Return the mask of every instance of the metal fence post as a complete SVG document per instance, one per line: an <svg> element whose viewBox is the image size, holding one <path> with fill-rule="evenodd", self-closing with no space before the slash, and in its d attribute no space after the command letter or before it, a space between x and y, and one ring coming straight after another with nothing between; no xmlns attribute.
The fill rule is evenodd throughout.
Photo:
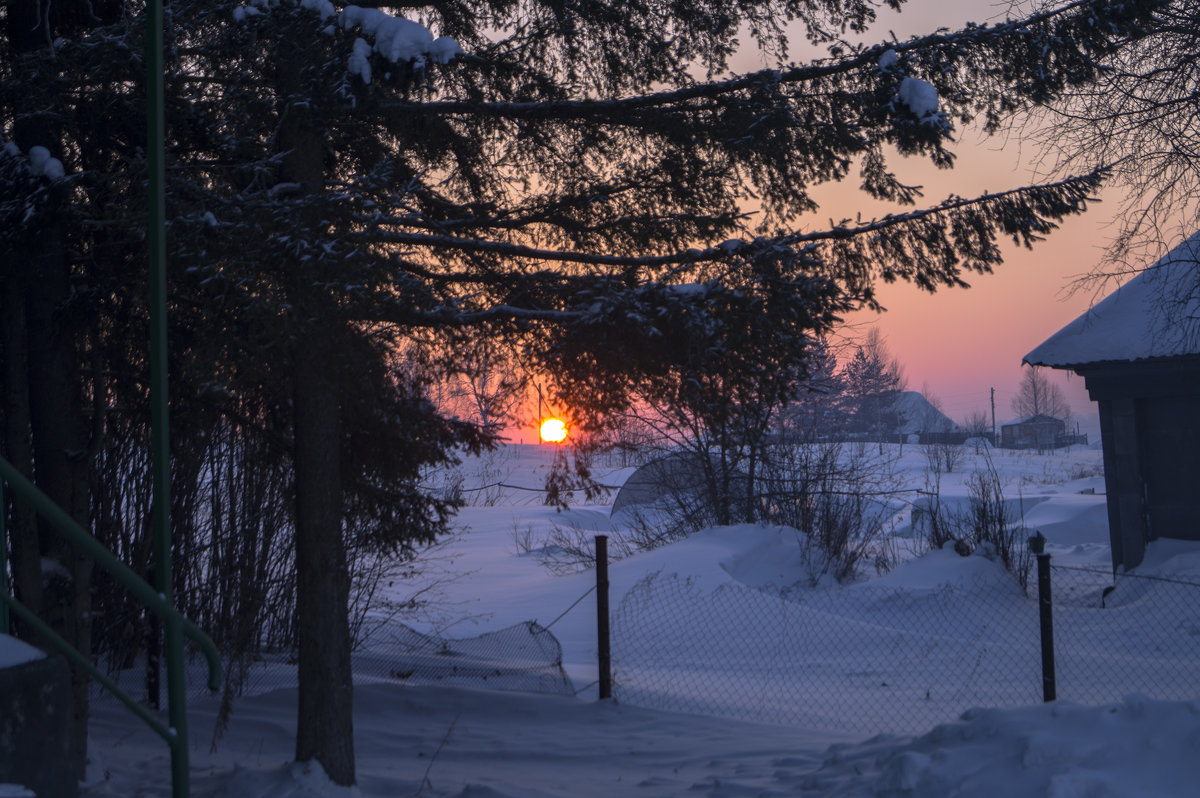
<svg viewBox="0 0 1200 798"><path fill-rule="evenodd" d="M609 619L609 594L607 536L598 534L595 538L596 557L597 632L598 636L599 699L611 699L612 693L611 660Z"/></svg>
<svg viewBox="0 0 1200 798"><path fill-rule="evenodd" d="M1042 664L1043 698L1045 702L1056 701L1056 684L1053 631L1053 614L1051 596L1050 555L1044 552L1045 537L1039 533L1029 540L1029 544L1037 559L1038 591Z"/></svg>
<svg viewBox="0 0 1200 798"><path fill-rule="evenodd" d="M169 426L167 323L166 210L164 89L164 0L147 0L145 41L147 142L146 149L148 214L147 229L149 314L152 505L155 575L155 587L166 603L173 605L172 551L170 521ZM183 628L177 615L167 615L163 620L169 723L175 734L171 744L172 798L187 798L190 794L190 772L187 730L186 691Z"/></svg>

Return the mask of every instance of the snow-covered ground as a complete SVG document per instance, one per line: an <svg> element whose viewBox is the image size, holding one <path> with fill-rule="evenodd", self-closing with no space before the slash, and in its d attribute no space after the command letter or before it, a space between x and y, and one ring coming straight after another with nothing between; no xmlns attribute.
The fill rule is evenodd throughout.
<svg viewBox="0 0 1200 798"><path fill-rule="evenodd" d="M1121 580L1099 608L1109 556L1099 450L1080 448L1048 455L994 451L991 460L1026 527L1044 532L1056 565L1102 572L1056 571L1059 703L1042 705L1036 602L992 558L922 550L904 501L896 500L887 549L894 566L883 574L868 565L859 581L841 586L815 575L795 530L749 526L717 528L610 565L615 702L597 702L594 573L552 573L540 563L553 528L617 534L605 503L558 512L542 505L538 489L551 456L547 447L513 446L462 467L461 484L472 503L460 513L456 538L430 558L419 581L393 586L398 601L421 589L432 602L407 623L418 632L466 639L493 632L440 679L420 679L419 659L403 653L397 626L378 627L356 660L355 716L359 787L335 789L318 770L290 764L296 695L291 667L281 663L264 670L235 707L229 732L210 750L217 701L197 696L190 705L194 796L364 796L871 795L1085 796L1190 794L1200 773L1200 680L1200 589L1172 582ZM170 793L166 748L111 700L95 704L87 796L156 796ZM547 627L560 644L567 684L528 672L496 673L485 647L531 637L506 630L530 620ZM1200 548L1160 540L1140 570L1179 582L1200 582ZM926 457L920 446L905 446L895 465L905 487L925 488ZM940 484L948 503L965 501L967 479L983 460L971 451ZM632 469L599 469L602 483L618 485ZM531 642L511 658L539 656ZM529 691L538 684L558 687L559 695Z"/></svg>

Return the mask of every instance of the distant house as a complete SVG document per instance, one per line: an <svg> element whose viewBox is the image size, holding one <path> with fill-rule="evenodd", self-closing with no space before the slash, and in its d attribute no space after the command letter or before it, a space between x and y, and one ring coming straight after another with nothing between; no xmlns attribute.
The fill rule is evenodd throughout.
<svg viewBox="0 0 1200 798"><path fill-rule="evenodd" d="M1012 449L1024 449L1035 448L1041 450L1055 448L1062 445L1067 438L1065 421L1045 414L1037 414L1020 418L1000 427L1000 447Z"/></svg>
<svg viewBox="0 0 1200 798"><path fill-rule="evenodd" d="M927 435L952 435L958 433L957 424L943 414L918 391L893 391L859 398L844 422L844 432L859 439L907 442L923 442Z"/></svg>
<svg viewBox="0 0 1200 798"><path fill-rule="evenodd" d="M952 434L958 431L958 425L946 416L921 393L917 391L901 391L896 397L891 407L891 412L898 425L898 432L906 436L936 434Z"/></svg>
<svg viewBox="0 0 1200 798"><path fill-rule="evenodd" d="M1099 404L1113 567L1135 568L1142 560L1147 542L1157 538L1200 540L1200 340L1197 324L1200 313L1200 234L1196 234L1033 350L1023 358L1028 364L1073 370L1084 377L1090 396Z"/></svg>

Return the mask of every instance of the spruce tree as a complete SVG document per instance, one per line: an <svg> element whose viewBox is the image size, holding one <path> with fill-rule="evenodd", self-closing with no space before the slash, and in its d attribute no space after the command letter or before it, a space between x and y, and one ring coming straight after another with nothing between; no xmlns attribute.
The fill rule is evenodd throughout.
<svg viewBox="0 0 1200 798"><path fill-rule="evenodd" d="M894 176L891 160L914 155L949 168L955 129L976 119L993 131L1016 115L1096 79L1099 62L1143 35L1157 2L1070 1L1023 19L867 46L858 44L875 18L871 0L594 3L557 0L456 0L365 9L317 0L253 0L249 4L181 0L170 5L167 85L171 277L177 415L227 419L283 457L291 484L299 615L300 713L297 759L319 761L339 785L354 782L345 545L362 533L377 550L405 551L444 530L451 506L418 490L420 468L489 442L494 434L448 418L426 400L421 378L399 378L402 351L434 363L459 336L489 336L505 342L554 381L557 397L589 425L602 425L640 393L691 405L713 425L737 415L754 427L759 409L784 400L802 382L817 341L849 307L875 306L874 283L903 278L931 291L998 266L1004 237L1028 245L1085 207L1105 175L1100 170L972 198L953 196L918 208L921 192ZM11 24L0 69L1 215L17 223L0 231L5 263L5 319L19 300L10 290L45 240L30 218L87 258L72 273L88 283L105 315L71 341L77 353L100 352L95 373L137 374L138 356L118 345L141 312L128 290L136 281L141 155L136 138L138 4L116 4L117 17L95 16L63 37L53 29L26 50ZM897 208L883 218L809 227L815 185L849 179ZM32 107L54 109L47 150L64 168L51 170L22 127ZM789 58L785 22L799 27L827 55L798 64ZM759 47L772 67L733 75L728 60L739 45ZM140 392L133 379L91 395L101 408ZM5 453L15 457L22 436L43 437L33 422L6 437ZM21 363L16 339L5 338L4 365Z"/></svg>

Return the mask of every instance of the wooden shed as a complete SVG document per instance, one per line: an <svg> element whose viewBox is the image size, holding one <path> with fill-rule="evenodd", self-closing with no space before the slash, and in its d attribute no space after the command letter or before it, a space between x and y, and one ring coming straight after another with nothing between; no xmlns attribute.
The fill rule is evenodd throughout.
<svg viewBox="0 0 1200 798"><path fill-rule="evenodd" d="M1041 450L1056 448L1066 437L1066 421L1041 413L1023 417L1001 426L1001 448L1026 449L1035 448Z"/></svg>
<svg viewBox="0 0 1200 798"><path fill-rule="evenodd" d="M1200 541L1200 338L1196 322L1200 317L1200 234L1196 234L1027 354L1023 361L1032 365L1069 369L1084 377L1090 396L1099 406L1113 567L1129 569L1141 564L1147 542L1161 537Z"/></svg>

